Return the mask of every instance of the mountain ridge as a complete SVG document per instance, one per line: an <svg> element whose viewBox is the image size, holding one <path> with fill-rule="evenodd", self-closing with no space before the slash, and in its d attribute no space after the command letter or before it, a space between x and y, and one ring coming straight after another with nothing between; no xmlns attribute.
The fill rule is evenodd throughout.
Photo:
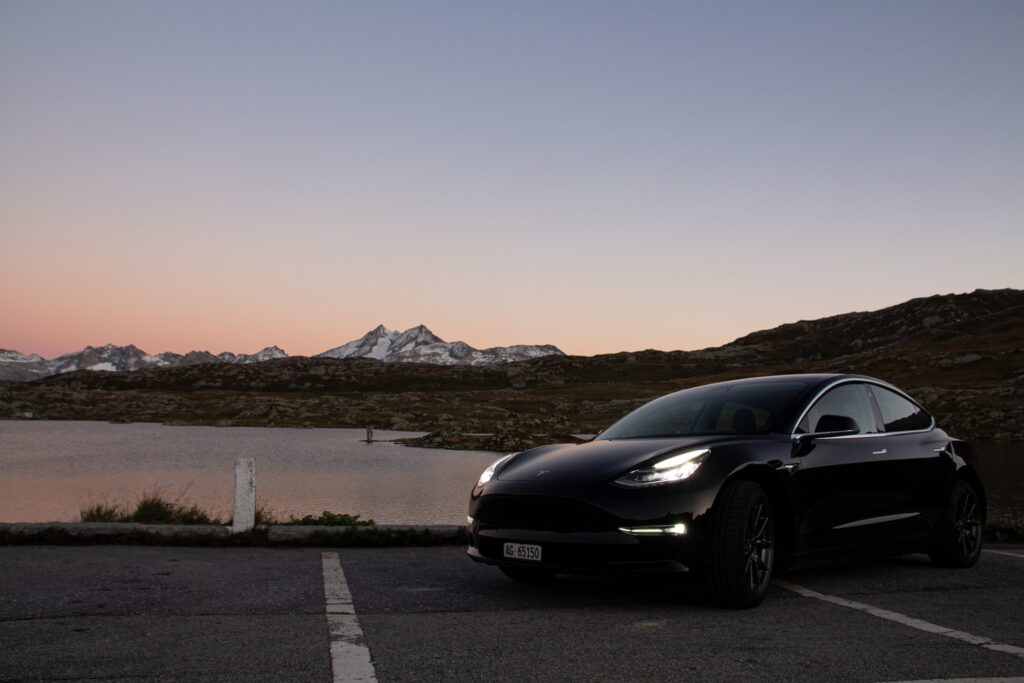
<svg viewBox="0 0 1024 683"><path fill-rule="evenodd" d="M268 346L253 354L236 354L228 351L215 355L206 350L183 353L165 352L150 355L132 344L117 346L109 343L99 347L87 346L83 350L66 354L47 360L35 354L23 354L9 349L0 349L0 380L26 381L79 370L122 372L151 368L188 366L207 363L258 363L290 357L278 346ZM339 359L358 357L372 358L389 362L413 363L486 365L513 362L549 355L565 355L554 345L515 345L478 350L461 341L446 342L421 324L404 331L389 330L382 323L359 338L313 356Z"/></svg>
<svg viewBox="0 0 1024 683"><path fill-rule="evenodd" d="M390 329L381 324L358 339L318 354L314 357L341 359L357 357L371 358L388 362L413 363L428 363L438 365L488 365L521 361L548 355L566 355L554 345L516 345L477 349L462 341L446 342L422 324L401 332Z"/></svg>
<svg viewBox="0 0 1024 683"><path fill-rule="evenodd" d="M491 434L511 430L527 434L594 433L647 400L686 387L742 377L808 372L860 373L890 381L920 400L945 429L960 437L1024 441L1024 290L977 290L973 293L920 298L882 309L787 324L743 336L723 346L691 351L636 351L587 357L550 355L515 363L484 365L386 362L371 358L288 357L259 363L210 363L118 373L77 371L28 382L0 382L0 417L138 421L231 426L362 427Z"/></svg>
<svg viewBox="0 0 1024 683"><path fill-rule="evenodd" d="M156 367L173 367L221 362L228 363L248 363L286 357L286 353L277 346L266 347L254 354L237 354L226 352L216 355L206 351L192 351L182 354L167 352L148 354L132 344L121 346L108 343L102 346L87 346L80 351L61 355L51 359L45 359L37 354L23 354L9 349L0 349L0 380L17 381L28 381L54 375L83 370L113 372L127 372Z"/></svg>

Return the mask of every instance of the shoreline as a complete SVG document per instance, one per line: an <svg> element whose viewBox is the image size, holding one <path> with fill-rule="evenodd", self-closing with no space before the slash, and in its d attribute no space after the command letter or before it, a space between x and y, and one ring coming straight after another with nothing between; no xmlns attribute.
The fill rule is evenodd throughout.
<svg viewBox="0 0 1024 683"><path fill-rule="evenodd" d="M411 437L356 439L359 443L394 443L409 447L451 450L481 450L498 452L512 450L520 450L556 443L583 443L593 438L593 434L580 434L561 432L540 432L534 433L519 429L500 429L488 432L471 430L468 426L459 428L449 427L438 429L390 428L372 428L376 431L418 433L422 436ZM267 424L257 425L220 422L214 423L174 420L165 421L147 420L25 417L15 416L0 416L0 422L66 423L70 422L99 423L114 425L154 425L170 427L206 427L220 429L283 429L300 431L339 430L365 431L365 426L337 425ZM989 438L981 439L964 437L963 440L973 444L992 444L1001 445L1024 444L1024 438Z"/></svg>

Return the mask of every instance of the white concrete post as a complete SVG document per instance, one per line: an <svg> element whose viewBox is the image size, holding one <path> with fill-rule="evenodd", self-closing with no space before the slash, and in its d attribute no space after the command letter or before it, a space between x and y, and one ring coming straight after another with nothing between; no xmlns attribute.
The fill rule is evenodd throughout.
<svg viewBox="0 0 1024 683"><path fill-rule="evenodd" d="M251 531L255 525L256 498L255 458L236 458L235 467L234 510L231 530L232 534Z"/></svg>

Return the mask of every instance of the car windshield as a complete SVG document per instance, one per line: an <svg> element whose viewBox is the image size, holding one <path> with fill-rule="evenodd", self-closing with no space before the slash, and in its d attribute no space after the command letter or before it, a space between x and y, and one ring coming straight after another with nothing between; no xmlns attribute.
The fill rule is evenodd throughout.
<svg viewBox="0 0 1024 683"><path fill-rule="evenodd" d="M598 439L642 438L703 435L762 434L770 432L780 417L786 414L808 384L797 379L773 382L728 383L698 387L674 393L652 401L625 416L599 435Z"/></svg>

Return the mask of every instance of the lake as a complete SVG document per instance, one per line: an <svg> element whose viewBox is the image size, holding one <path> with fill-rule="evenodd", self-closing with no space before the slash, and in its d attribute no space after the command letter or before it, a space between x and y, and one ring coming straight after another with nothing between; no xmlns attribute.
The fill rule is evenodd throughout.
<svg viewBox="0 0 1024 683"><path fill-rule="evenodd" d="M387 442L364 443L364 429L303 429L177 426L84 422L0 420L0 522L77 521L80 508L96 502L133 502L144 492L158 488L171 498L179 497L226 517L230 516L235 458L246 456L257 459L257 499L278 517L316 515L325 510L355 514L386 524L464 524L470 490L484 468L502 454L491 452L411 448ZM983 474L992 504L1000 518L1024 519L1024 442L1007 444L979 443ZM374 439L392 439L421 433L377 431Z"/></svg>
<svg viewBox="0 0 1024 683"><path fill-rule="evenodd" d="M318 515L324 510L357 514L383 524L465 524L470 491L482 471L501 453L413 448L385 442L365 443L365 429L303 429L179 426L51 421L0 421L0 522L77 521L81 507L95 502L133 502L144 492L158 488L171 498L180 497L230 518L235 458L245 456L256 458L258 501L278 517ZM389 439L423 434L376 430L374 439Z"/></svg>

